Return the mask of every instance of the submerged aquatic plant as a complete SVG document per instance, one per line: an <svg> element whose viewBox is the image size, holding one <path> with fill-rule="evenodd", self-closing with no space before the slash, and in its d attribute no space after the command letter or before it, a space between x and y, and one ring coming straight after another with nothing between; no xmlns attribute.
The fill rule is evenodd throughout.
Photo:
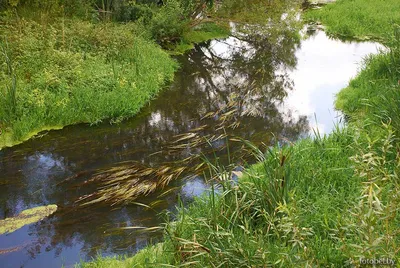
<svg viewBox="0 0 400 268"><path fill-rule="evenodd" d="M217 111L208 113L203 116L201 120L216 120L218 124L211 126L206 123L183 134L176 135L173 141L166 144L163 150L152 154L150 156L161 154L181 156L185 152L190 151L189 156L179 161L171 163L165 163L156 167L133 161L120 163L111 168L98 171L84 182L97 184L97 191L83 196L76 201L83 205L88 205L101 202L106 202L113 205L132 202L139 197L144 196L164 188L173 181L179 178L185 178L189 179L195 176L202 175L210 166L205 159L210 157L214 157L218 167L222 162L231 167L236 167L242 163L255 158L254 153L255 146L251 147L249 143L228 133L240 125L240 121L237 117L239 112L237 108L238 103L238 99L232 99L228 104ZM231 153L229 147L229 141L237 143L235 144L241 148L235 153ZM86 173L72 177L76 180L88 175ZM210 179L221 181L222 177L216 177L211 175Z"/></svg>
<svg viewBox="0 0 400 268"><path fill-rule="evenodd" d="M0 234L10 233L15 231L23 227L23 226L37 222L52 214L56 212L57 208L57 205L50 205L46 206L37 207L33 208L22 211L18 216L4 219L5 220L0 220Z"/></svg>
<svg viewBox="0 0 400 268"><path fill-rule="evenodd" d="M109 202L113 204L132 202L138 197L147 195L165 187L173 180L186 176L203 173L205 166L200 160L201 156L193 154L188 157L178 162L172 163L166 163L158 167L153 167L137 162L127 162L121 163L115 167L99 171L90 178L87 182L100 183L100 186L96 192L81 197L77 202L87 205L100 202ZM210 126L204 125L186 133L175 136L175 140L166 145L166 149L162 151L154 153L151 155L162 154L172 155L180 153L187 148L200 148L210 142L214 142L226 137L223 133L211 135L204 137L200 133ZM225 108L228 112L224 113L220 111L206 114L202 119L213 117L219 115L220 125L220 131L232 113L232 108L233 104ZM81 175L74 176L75 179Z"/></svg>

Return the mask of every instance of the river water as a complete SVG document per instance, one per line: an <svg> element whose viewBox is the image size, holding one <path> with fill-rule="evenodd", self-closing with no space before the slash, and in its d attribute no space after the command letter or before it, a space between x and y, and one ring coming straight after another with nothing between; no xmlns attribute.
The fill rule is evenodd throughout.
<svg viewBox="0 0 400 268"><path fill-rule="evenodd" d="M182 68L176 73L174 82L160 94L134 118L118 124L103 123L95 126L82 125L70 126L58 131L51 131L17 146L0 151L0 219L15 216L25 209L48 204L56 204L60 207L56 213L42 221L24 227L10 234L0 235L0 267L70 267L82 260L89 260L97 255L132 254L149 243L160 240L160 233L140 233L117 228L129 226L158 226L163 220L156 214L165 209L174 209L179 195L187 201L201 193L206 186L200 177L185 181L175 181L173 190L162 198L162 202L152 211L133 204L112 206L106 203L83 207L76 203L79 197L97 190L96 184L85 182L98 170L114 167L122 162L135 160L145 165L156 167L164 163L179 160L193 152L186 150L173 155L151 154L160 150L178 134L185 133L204 124L200 118L209 112L220 109L233 98L241 98L241 104L234 117L242 124L233 130L234 134L258 144L262 142L270 146L277 140L272 137L282 137L287 140L295 140L312 134L315 128L321 133L330 133L339 120L333 106L335 93L346 86L350 78L355 76L363 57L371 53L376 53L379 46L374 43L343 42L330 39L321 31L305 31L300 39L296 31L289 27L255 34L237 34L224 40L216 40L199 45L185 55L176 58ZM159 192L136 200L146 204L159 199ZM214 120L208 120L209 131L213 131Z"/></svg>

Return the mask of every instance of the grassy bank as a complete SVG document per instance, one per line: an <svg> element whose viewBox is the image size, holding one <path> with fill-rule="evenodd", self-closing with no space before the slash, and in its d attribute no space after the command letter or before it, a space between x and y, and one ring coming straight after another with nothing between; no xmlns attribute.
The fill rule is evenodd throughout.
<svg viewBox="0 0 400 268"><path fill-rule="evenodd" d="M371 143L369 134L349 127L343 130L337 130L328 137L303 140L290 147L276 148L264 155L265 160L247 170L246 175L235 185L221 182L225 190L218 194L212 192L198 199L188 208L180 208L176 220L165 225L165 242L145 249L130 258L98 258L94 262L81 264L81 267L160 267L164 264L175 266L186 265L193 267L265 267L273 266L288 267L310 266L323 267L329 266L338 267L357 265L361 257L370 258L387 257L395 259L398 254L400 243L397 227L400 221L397 211L400 199L398 172L400 161L395 148L391 146L394 141L393 131L389 126L378 136L372 137L377 140Z"/></svg>
<svg viewBox="0 0 400 268"><path fill-rule="evenodd" d="M354 39L354 38L363 40L368 39L377 39L381 41L387 40L393 31L393 24L400 24L400 15L398 11L400 8L400 2L396 0L338 0L335 2L327 5L320 9L307 12L304 16L305 19L309 21L320 22L326 27L326 32L334 36Z"/></svg>
<svg viewBox="0 0 400 268"><path fill-rule="evenodd" d="M140 37L140 32L134 24L119 25L112 23L93 24L82 20L62 20L43 25L34 21L16 20L2 25L0 30L5 39L2 45L2 57L10 60L3 65L1 77L3 86L0 101L0 120L3 133L0 137L0 148L26 139L44 129L58 128L66 125L84 122L94 123L107 118L121 119L136 114L142 106L157 94L166 81L171 81L177 66L167 53L150 41Z"/></svg>
<svg viewBox="0 0 400 268"><path fill-rule="evenodd" d="M398 19L398 1L341 0L337 2L306 14L307 18L318 19L324 23L330 33L350 37L367 36L380 39L388 46L388 50L366 59L358 76L338 94L336 106L345 113L349 120L345 129L337 129L328 136L302 140L295 144L275 148L265 154L257 153L260 163L249 168L237 184L221 182L224 188L220 194L212 192L198 199L188 208L179 208L175 221L166 223L164 243L149 247L130 258L124 259L100 258L91 263L82 263L81 267L158 267L162 264L201 267L302 267L306 266L327 267L361 266L360 258L390 258L399 263L400 247L400 216L398 212L400 205L400 149L398 141L400 125L399 111L400 103L400 35L392 23Z"/></svg>
<svg viewBox="0 0 400 268"><path fill-rule="evenodd" d="M9 7L5 8L0 5L0 45L1 57L0 81L2 85L0 89L0 149L20 143L44 130L59 129L71 124L84 123L94 124L106 119L113 123L135 115L145 105L172 79L178 66L170 54L182 53L197 43L220 37L225 37L230 33L226 24L205 23L199 22L196 27L188 27L190 20L181 20L182 8L176 1L162 7L150 6L139 6L151 10L151 20L145 24L141 16L134 21L129 18L122 22L104 18L93 12L92 7L80 7L79 12L71 7L69 11L55 1L49 1L49 6L27 2L27 6ZM70 4L76 3L72 0Z"/></svg>
<svg viewBox="0 0 400 268"><path fill-rule="evenodd" d="M340 0L319 10L313 10L305 14L306 18L322 22L333 35L359 38L365 36L381 40L386 45L387 49L379 54L365 58L360 72L356 78L351 80L348 86L338 93L335 105L337 109L343 111L352 123L361 127L368 126L372 123L378 123L382 121L387 124L391 123L396 131L396 137L400 134L398 130L400 126L399 110L400 96L399 92L400 86L400 15L397 11L400 7L400 2L396 1L346 1ZM379 132L379 130L369 128L370 131L375 131Z"/></svg>

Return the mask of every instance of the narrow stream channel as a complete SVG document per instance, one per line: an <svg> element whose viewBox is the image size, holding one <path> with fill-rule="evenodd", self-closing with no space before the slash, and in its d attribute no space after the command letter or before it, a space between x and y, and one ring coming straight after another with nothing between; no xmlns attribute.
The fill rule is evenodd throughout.
<svg viewBox="0 0 400 268"><path fill-rule="evenodd" d="M179 195L188 200L201 193L205 185L200 178L180 183L175 181L174 186L181 186L167 195L154 212L135 205L113 206L102 204L82 208L74 202L81 196L96 190L94 185L84 183L95 170L112 167L120 162L135 160L150 166L154 166L182 159L191 152L185 151L175 155L150 155L159 150L176 135L187 132L203 124L200 118L209 112L218 110L234 96L241 96L243 103L236 116L242 124L234 130L234 134L256 143L272 144L274 135L293 140L309 135L316 126L321 133L330 133L338 120L333 105L335 93L345 86L351 77L355 76L362 58L370 53L376 53L379 45L372 43L345 43L330 39L322 31L308 32L311 36L301 41L289 27L270 34L247 34L199 45L185 55L177 58L181 66L170 89L166 89L134 118L118 124L103 123L96 126L79 125L67 127L59 131L53 131L17 146L0 151L0 219L14 216L25 209L48 204L57 204L60 208L55 214L40 222L26 226L10 234L0 235L0 267L71 267L81 260L89 260L97 255L132 254L149 243L160 240L160 233L140 233L117 229L126 226L157 226L162 222L156 213L165 209L173 209ZM147 204L159 198L156 193L137 201ZM79 183L72 181L65 183L64 179L82 173Z"/></svg>

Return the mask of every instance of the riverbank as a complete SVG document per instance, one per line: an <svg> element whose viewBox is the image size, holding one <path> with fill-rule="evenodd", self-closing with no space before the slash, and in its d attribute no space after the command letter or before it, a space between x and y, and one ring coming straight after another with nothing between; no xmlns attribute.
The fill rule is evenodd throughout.
<svg viewBox="0 0 400 268"><path fill-rule="evenodd" d="M116 123L135 115L171 81L178 66L170 55L182 53L196 44L211 39L225 37L230 33L228 27L223 24L216 24L210 21L189 29L181 30L182 37L177 41L166 43L167 34L161 37L169 50L163 49L156 42L150 31L139 22L126 22L98 21L91 19L78 17L74 14L67 17L58 15L58 10L45 12L38 8L36 16L24 7L20 9L6 9L1 16L0 34L5 37L1 44L3 66L1 70L1 81L4 86L0 92L0 149L18 144L31 138L43 131L60 129L68 125L83 123L96 124L104 120ZM162 16L164 12L171 12L171 7L158 8L156 15ZM172 30L177 26L171 25Z"/></svg>
<svg viewBox="0 0 400 268"><path fill-rule="evenodd" d="M95 123L107 118L112 118L117 121L137 113L148 101L152 99L166 82L171 81L177 65L167 54L150 41L140 37L134 24L119 25L111 23L94 24L80 20L60 20L47 24L38 23L34 21L16 20L2 27L2 33L8 40L3 45L3 56L11 59L8 67L11 72L3 74L2 79L8 89L1 101L0 121L3 123L0 147L9 146L28 139L42 130L62 128L67 125L79 123Z"/></svg>
<svg viewBox="0 0 400 268"><path fill-rule="evenodd" d="M387 51L366 60L358 76L350 82L349 87L339 93L336 105L349 118L346 127L322 137L316 133L315 139L305 139L291 145L275 148L264 155L258 154L262 162L248 169L237 185L222 183L225 187L222 194L211 193L198 199L188 208L180 208L175 221L166 223L164 242L143 250L133 257L125 259L100 258L91 263L82 264L83 267L145 267L163 265L191 265L195 267L223 266L228 267L261 267L274 265L283 267L314 266L359 266L362 258L376 259L387 258L396 261L400 248L400 238L397 228L400 223L398 208L400 204L400 181L399 176L400 158L398 140L400 118L399 113L400 92L398 82L400 78L400 35L384 20L372 20L375 15L386 8L387 1L339 1L306 14L307 18L319 18L334 33L333 23L339 27L343 21L353 36L361 32L363 36L380 37L388 47ZM340 19L332 20L326 18L333 14L340 14ZM359 17L366 17L366 23L359 24ZM387 36L380 29L392 28ZM350 8L361 3L366 4L358 8ZM390 20L397 20L394 15Z"/></svg>
<svg viewBox="0 0 400 268"><path fill-rule="evenodd" d="M353 1L339 0L335 2L325 5L323 8L306 12L304 19L309 22L321 23L326 27L325 31L330 35L346 39L347 38L359 40L368 40L372 39L384 42L388 41L393 32L393 25L400 23L400 15L398 11L400 7L399 1L393 0L382 1L364 0L355 0Z"/></svg>

